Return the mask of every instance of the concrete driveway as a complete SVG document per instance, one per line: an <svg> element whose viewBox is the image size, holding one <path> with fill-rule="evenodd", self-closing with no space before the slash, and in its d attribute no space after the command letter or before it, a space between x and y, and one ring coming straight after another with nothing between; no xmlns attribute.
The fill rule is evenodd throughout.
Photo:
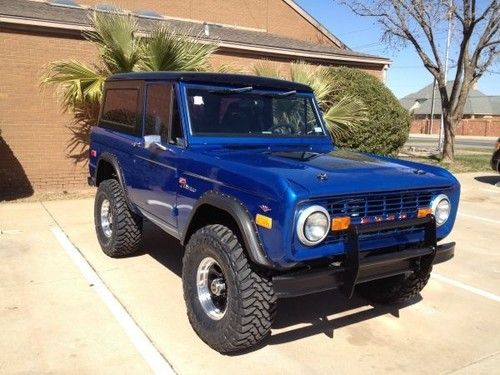
<svg viewBox="0 0 500 375"><path fill-rule="evenodd" d="M189 325L184 305L180 275L183 249L172 238L150 225L146 226L145 254L119 260L108 258L100 250L93 228L93 201L89 199L0 205L0 247L3 258L0 264L0 373L142 373L171 370L179 374L209 373L267 374L296 373L385 373L389 371L425 374L448 373L460 374L497 372L500 365L500 189L492 185L500 179L497 174L461 174L463 193L457 224L449 239L457 242L456 257L452 261L435 267L435 271L419 302L391 308L371 305L359 297L347 301L337 291L280 301L277 318L270 339L260 347L247 353L233 356L221 356L201 342Z"/></svg>

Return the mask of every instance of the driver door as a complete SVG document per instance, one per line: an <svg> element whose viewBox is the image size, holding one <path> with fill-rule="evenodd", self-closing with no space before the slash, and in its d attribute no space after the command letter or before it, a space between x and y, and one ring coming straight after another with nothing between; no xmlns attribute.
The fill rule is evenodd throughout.
<svg viewBox="0 0 500 375"><path fill-rule="evenodd" d="M145 85L145 101L143 121L144 133L143 143L136 149L135 158L135 179L136 183L134 188L135 202L142 210L172 227L177 227L177 218L175 214L177 187L177 161L180 150L178 146L169 143L175 93L174 84L170 82L154 82Z"/></svg>

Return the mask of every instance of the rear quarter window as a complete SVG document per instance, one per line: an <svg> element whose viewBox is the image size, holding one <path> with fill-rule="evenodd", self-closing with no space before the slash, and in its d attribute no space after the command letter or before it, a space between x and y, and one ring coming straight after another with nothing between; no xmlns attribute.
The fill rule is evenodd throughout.
<svg viewBox="0 0 500 375"><path fill-rule="evenodd" d="M138 111L139 90L134 88L127 89L123 89L107 89L105 95L103 108L101 118L101 127L108 128L115 130L122 131L131 134L137 134L139 112Z"/></svg>

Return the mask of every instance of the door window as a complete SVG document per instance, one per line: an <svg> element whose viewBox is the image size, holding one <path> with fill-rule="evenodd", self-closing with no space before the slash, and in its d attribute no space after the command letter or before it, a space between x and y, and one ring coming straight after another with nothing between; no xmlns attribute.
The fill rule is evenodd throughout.
<svg viewBox="0 0 500 375"><path fill-rule="evenodd" d="M172 98L173 88L171 84L152 84L147 86L146 108L144 120L144 135L160 135L162 143L168 143L168 135L170 124L172 105Z"/></svg>

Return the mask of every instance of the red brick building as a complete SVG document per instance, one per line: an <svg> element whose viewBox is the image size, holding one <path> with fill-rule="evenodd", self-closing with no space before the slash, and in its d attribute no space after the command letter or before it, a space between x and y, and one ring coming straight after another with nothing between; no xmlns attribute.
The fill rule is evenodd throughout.
<svg viewBox="0 0 500 375"><path fill-rule="evenodd" d="M474 88L470 90L465 104L463 118L454 131L456 135L482 136L500 136L500 96L489 96ZM412 119L410 134L439 134L441 122L441 101L437 88L435 89L433 106L432 94L433 84L429 84L417 92L408 95L400 99L400 103L410 112ZM447 83L447 91L450 92L452 87L452 80Z"/></svg>
<svg viewBox="0 0 500 375"><path fill-rule="evenodd" d="M0 200L8 196L15 197L32 194L33 190L59 190L85 187L86 162L75 163L68 146L71 135L68 125L71 121L71 115L61 113L54 90L39 87L45 65L54 60L75 59L91 63L95 57L94 47L82 37L81 31L88 27L87 21L89 12L111 10L111 5L101 5L102 0L34 0L0 0L0 130ZM390 62L385 58L358 53L349 48L291 0L139 0L114 0L120 11L137 17L139 26L146 31L155 23L162 22L170 26L197 34L202 33L207 39L217 41L221 47L213 57L212 65L229 64L247 72L257 60L266 59L285 65L292 61L301 60L314 64L337 66L342 65L362 69L382 79Z"/></svg>

